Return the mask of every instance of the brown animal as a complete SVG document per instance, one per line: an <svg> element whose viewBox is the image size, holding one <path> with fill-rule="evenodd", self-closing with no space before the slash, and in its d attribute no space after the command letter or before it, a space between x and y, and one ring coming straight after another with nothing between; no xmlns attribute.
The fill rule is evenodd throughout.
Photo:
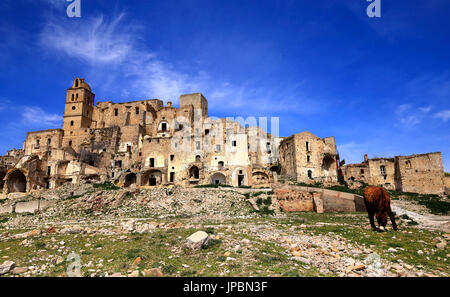
<svg viewBox="0 0 450 297"><path fill-rule="evenodd" d="M390 202L390 197L384 188L380 187L367 187L364 191L364 200L366 208L367 209L371 226L374 231L379 231L381 232L386 231L387 220L387 216L389 216L393 226L394 231L398 229L395 219L391 209ZM380 228L376 228L374 221L374 214L376 215L377 221Z"/></svg>

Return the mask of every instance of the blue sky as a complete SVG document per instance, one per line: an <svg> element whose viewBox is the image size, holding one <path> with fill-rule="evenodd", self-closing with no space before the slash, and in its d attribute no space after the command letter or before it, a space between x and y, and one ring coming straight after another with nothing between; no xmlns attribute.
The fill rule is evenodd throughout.
<svg viewBox="0 0 450 297"><path fill-rule="evenodd" d="M371 157L388 157L438 151L442 151L446 172L450 170L450 0L382 0L382 17L378 19L366 17L366 0L317 0L313 1L287 0L276 1L254 0L163 0L82 0L82 18L67 18L65 0L1 0L0 5L0 125L0 154L14 147L21 147L27 131L61 127L66 90L76 76L84 77L93 89L97 100L125 101L158 98L176 103L181 93L202 92L209 102L211 116L275 116L280 118L280 132L283 137L307 130L320 137L335 136L341 158L349 163L362 161L364 152Z"/></svg>

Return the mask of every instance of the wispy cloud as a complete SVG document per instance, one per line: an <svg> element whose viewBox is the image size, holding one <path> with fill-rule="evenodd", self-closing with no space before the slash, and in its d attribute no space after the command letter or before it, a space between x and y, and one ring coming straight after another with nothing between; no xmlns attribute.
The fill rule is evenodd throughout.
<svg viewBox="0 0 450 297"><path fill-rule="evenodd" d="M417 108L410 104L403 104L399 106L398 107L396 113L398 117L399 121L399 122L403 127L408 128L412 128L421 123L427 114L432 110L432 106L426 106Z"/></svg>
<svg viewBox="0 0 450 297"><path fill-rule="evenodd" d="M440 119L444 121L448 121L450 118L450 110L443 110L439 112L438 112L433 115L434 118L436 118Z"/></svg>
<svg viewBox="0 0 450 297"><path fill-rule="evenodd" d="M59 115L46 113L44 110L38 107L25 107L22 114L22 120L23 124L28 125L35 125L52 127L61 126L62 124L62 117Z"/></svg>
<svg viewBox="0 0 450 297"><path fill-rule="evenodd" d="M140 43L142 27L128 22L124 13L110 20L100 16L89 19L84 19L74 27L72 22L51 20L45 27L41 35L41 45L49 49L87 63L97 73L102 73L99 83L104 84L108 82L113 88L121 84L120 91L122 96L141 96L171 100L176 104L180 94L201 92L207 95L210 108L237 112L240 108L243 113L261 113L286 112L297 114L310 114L326 108L317 98L309 98L301 93L296 86L287 88L282 85L278 88L252 87L247 81L237 85L224 81L217 81L206 71L202 69L196 69L182 71L159 58L157 53L148 49ZM122 77L127 80L118 82L118 77ZM247 106L249 101L253 103L251 107ZM114 71L109 70L112 66Z"/></svg>
<svg viewBox="0 0 450 297"><path fill-rule="evenodd" d="M108 23L102 16L91 20L76 30L72 30L68 27L68 23L60 20L57 22L51 22L46 25L41 35L41 42L45 45L65 53L69 56L78 58L92 64L102 63L111 64L120 64L133 52L133 34L129 31L132 29L129 25L126 30L120 30L119 24L125 15L121 14L112 21Z"/></svg>

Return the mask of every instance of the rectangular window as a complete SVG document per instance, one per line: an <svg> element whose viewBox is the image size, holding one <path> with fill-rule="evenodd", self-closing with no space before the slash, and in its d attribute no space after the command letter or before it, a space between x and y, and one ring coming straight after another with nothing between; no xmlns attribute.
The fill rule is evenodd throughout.
<svg viewBox="0 0 450 297"><path fill-rule="evenodd" d="M200 147L200 142L198 141L196 141L196 150L200 150L201 146Z"/></svg>
<svg viewBox="0 0 450 297"><path fill-rule="evenodd" d="M114 115L117 116L118 116L118 109L116 109L118 108L114 109Z"/></svg>
<svg viewBox="0 0 450 297"><path fill-rule="evenodd" d="M36 147L39 148L40 144L40 140L36 140Z"/></svg>
<svg viewBox="0 0 450 297"><path fill-rule="evenodd" d="M380 165L380 169L381 175L386 175L386 168L383 164L381 167Z"/></svg>
<svg viewBox="0 0 450 297"><path fill-rule="evenodd" d="M309 143L310 142L306 142L306 150L309 151L310 150Z"/></svg>
<svg viewBox="0 0 450 297"><path fill-rule="evenodd" d="M49 138L48 141L48 146L52 145L51 144L51 138Z"/></svg>
<svg viewBox="0 0 450 297"><path fill-rule="evenodd" d="M237 146L237 141L232 141L232 146L235 147Z"/></svg>
<svg viewBox="0 0 450 297"><path fill-rule="evenodd" d="M310 156L307 156L307 161L309 164L310 160Z"/></svg>
<svg viewBox="0 0 450 297"><path fill-rule="evenodd" d="M172 172L170 174L170 182L172 182L173 183L175 178L175 174L176 173Z"/></svg>
<svg viewBox="0 0 450 297"><path fill-rule="evenodd" d="M137 106L135 109L136 115L139 115L139 109Z"/></svg>
<svg viewBox="0 0 450 297"><path fill-rule="evenodd" d="M150 160L150 166L151 168L155 167L155 160L156 159L152 158Z"/></svg>
<svg viewBox="0 0 450 297"><path fill-rule="evenodd" d="M174 161L174 157L176 157L174 155L170 155L170 161Z"/></svg>
<svg viewBox="0 0 450 297"><path fill-rule="evenodd" d="M216 145L216 150L217 152L221 152L221 145Z"/></svg>
<svg viewBox="0 0 450 297"><path fill-rule="evenodd" d="M48 166L47 171L47 175L51 175L51 168L52 167Z"/></svg>

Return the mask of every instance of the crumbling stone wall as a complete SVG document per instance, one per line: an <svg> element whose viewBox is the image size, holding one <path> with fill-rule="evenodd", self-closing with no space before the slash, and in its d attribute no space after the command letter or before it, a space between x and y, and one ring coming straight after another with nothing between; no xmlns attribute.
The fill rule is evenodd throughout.
<svg viewBox="0 0 450 297"><path fill-rule="evenodd" d="M395 157L396 166L397 190L407 192L411 192L431 194L443 194L445 190L444 173L441 153L431 153L426 154L407 156L401 156Z"/></svg>
<svg viewBox="0 0 450 297"><path fill-rule="evenodd" d="M376 158L374 159L369 159L368 164L370 175L369 184L378 186L382 186L389 190L395 190L395 164L393 158Z"/></svg>
<svg viewBox="0 0 450 297"><path fill-rule="evenodd" d="M368 159L366 154L364 163L358 164L351 164L343 166L342 170L345 180L349 183L353 182L352 177L359 178L370 185L381 186L389 190L394 190L406 192L413 192L427 194L443 194L445 190L444 174L441 153L430 153L410 156L397 156L393 158L382 158ZM369 169L364 172L364 179L358 172L359 169L365 169Z"/></svg>
<svg viewBox="0 0 450 297"><path fill-rule="evenodd" d="M330 137L322 139L308 132L304 132L292 136L281 141L280 146L280 161L283 174L289 177L293 177L299 182L314 183L312 182L333 183L337 183L337 162L339 158L336 147L334 137Z"/></svg>

